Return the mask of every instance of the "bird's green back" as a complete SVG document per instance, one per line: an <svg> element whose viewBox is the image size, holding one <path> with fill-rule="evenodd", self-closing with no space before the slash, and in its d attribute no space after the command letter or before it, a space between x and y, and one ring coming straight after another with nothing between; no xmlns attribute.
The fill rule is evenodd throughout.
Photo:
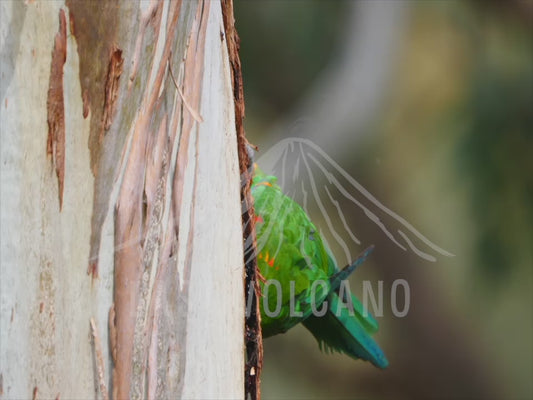
<svg viewBox="0 0 533 400"><path fill-rule="evenodd" d="M330 274L330 255L315 227L301 207L291 199L283 194L275 177L265 175L256 167L252 188L252 194L255 200L256 221L259 269L265 280L277 280L281 287L281 310L279 316L271 317L263 313L263 333L265 337L286 331L311 313L310 303L311 297L311 288L314 281L323 280L328 286L316 286L315 300L319 305L327 295L330 287L328 279ZM289 317L290 282L294 282L294 309L297 313L302 312L302 317ZM273 285L268 285L269 307L271 311L275 310L277 301L277 291Z"/></svg>
<svg viewBox="0 0 533 400"><path fill-rule="evenodd" d="M251 189L254 200L258 252L257 259L260 272L264 279L261 283L262 292L267 301L260 301L263 336L267 337L284 332L300 322L315 336L322 348L342 352L354 358L359 358L370 361L381 369L389 364L382 351L370 335L378 330L377 323L364 309L358 299L351 295L339 297L339 282L347 277L369 254L369 249L351 265L340 272L334 258L316 228L302 208L290 198L283 194L276 177L265 174L254 164L254 176ZM353 311L338 308L339 301L353 303ZM327 304L327 313L321 317L316 315L317 310L321 309L322 303Z"/></svg>

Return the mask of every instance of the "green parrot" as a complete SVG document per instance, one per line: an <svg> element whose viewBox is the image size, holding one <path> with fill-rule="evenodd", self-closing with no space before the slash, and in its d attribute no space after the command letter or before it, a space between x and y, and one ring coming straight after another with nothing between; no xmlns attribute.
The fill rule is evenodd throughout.
<svg viewBox="0 0 533 400"><path fill-rule="evenodd" d="M380 368L387 368L388 362L383 352L370 336L378 330L378 324L370 314L364 312L361 302L348 291L344 291L342 283L355 268L362 263L371 251L372 247L368 249L350 265L339 271L334 258L315 226L301 207L289 197L283 194L276 177L266 175L254 163L254 175L251 188L251 192L254 199L258 253L257 257L259 270L264 279L260 284L264 298L260 300L263 337L269 337L286 331L301 322L314 336L323 350L341 352L353 358L366 360Z"/></svg>

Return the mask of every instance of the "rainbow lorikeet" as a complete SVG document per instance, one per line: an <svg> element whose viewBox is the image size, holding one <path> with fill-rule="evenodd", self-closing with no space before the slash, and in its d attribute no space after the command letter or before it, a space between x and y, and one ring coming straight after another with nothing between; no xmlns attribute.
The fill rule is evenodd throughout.
<svg viewBox="0 0 533 400"><path fill-rule="evenodd" d="M260 302L263 336L267 337L284 332L300 322L314 335L322 349L344 353L355 359L367 360L379 368L385 368L388 364L386 357L371 336L378 328L378 324L370 314L364 312L361 302L347 291L342 290L342 283L355 268L363 262L372 249L368 249L354 262L342 270L338 268L334 258L315 226L302 208L290 198L283 194L276 177L266 175L255 165L254 176L251 189L254 200L258 253L258 264L261 274L266 279L260 283L264 298Z"/></svg>

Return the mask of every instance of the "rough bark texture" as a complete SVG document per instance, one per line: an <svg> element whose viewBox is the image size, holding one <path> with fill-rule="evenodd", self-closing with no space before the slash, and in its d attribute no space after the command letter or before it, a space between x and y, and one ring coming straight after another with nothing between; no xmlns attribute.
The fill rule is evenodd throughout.
<svg viewBox="0 0 533 400"><path fill-rule="evenodd" d="M62 8L59 12L59 29L55 37L54 45L52 53L51 67L48 94L47 105L48 134L47 147L47 153L52 159L56 172L58 180L59 202L59 208L62 208L64 184L65 154L65 110L63 90L63 68L66 61L66 52L67 48L66 35L66 17Z"/></svg>
<svg viewBox="0 0 533 400"><path fill-rule="evenodd" d="M232 0L222 0L222 10L224 19L225 33L229 53L235 109L235 119L239 153L239 163L242 183L241 190L241 200L243 207L242 221L243 227L245 275L245 303L250 305L248 314L245 321L246 367L244 373L246 398L250 397L255 400L260 398L260 378L263 360L263 350L259 301L261 294L257 261L255 224L253 200L250 188L252 180L252 167L246 146L248 145L245 135L243 122L245 113L243 82L239 53L240 39L235 28L235 23Z"/></svg>
<svg viewBox="0 0 533 400"><path fill-rule="evenodd" d="M221 3L211 1L95 2L68 0L64 2L1 2L2 75L1 132L1 296L0 397L83 398L104 397L112 392L113 398L242 398L244 394L243 257L240 199L240 182L234 102L228 51L225 41Z"/></svg>

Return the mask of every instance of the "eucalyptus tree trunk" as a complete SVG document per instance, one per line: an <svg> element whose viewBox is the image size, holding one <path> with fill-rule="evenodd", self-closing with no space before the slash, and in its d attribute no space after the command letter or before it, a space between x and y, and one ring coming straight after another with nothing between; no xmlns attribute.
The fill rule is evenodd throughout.
<svg viewBox="0 0 533 400"><path fill-rule="evenodd" d="M242 398L244 394L244 333L243 242L240 199L240 179L235 122L234 96L221 5L218 1L30 1L0 1L1 55L1 267L0 398Z"/></svg>

